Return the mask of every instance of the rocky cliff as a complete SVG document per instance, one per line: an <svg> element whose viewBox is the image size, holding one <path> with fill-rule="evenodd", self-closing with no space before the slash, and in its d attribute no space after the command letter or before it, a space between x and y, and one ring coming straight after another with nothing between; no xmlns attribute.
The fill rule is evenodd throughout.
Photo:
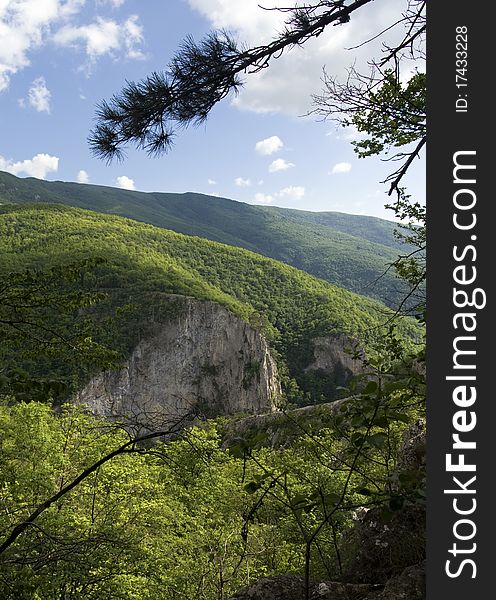
<svg viewBox="0 0 496 600"><path fill-rule="evenodd" d="M313 360L305 370L307 371L318 370L337 374L341 376L344 382L348 380L350 376L360 375L366 372L363 362L365 358L364 352L357 347L357 342L351 339L346 334L339 334L321 337L317 337L312 340L313 350Z"/></svg>
<svg viewBox="0 0 496 600"><path fill-rule="evenodd" d="M262 335L243 321L218 304L187 297L174 297L176 309L166 321L154 324L152 334L138 343L124 367L118 371L105 373L96 377L77 395L76 402L85 404L96 414L117 419L149 429L182 417L192 411L209 417L243 412L253 414L272 411L280 392L277 369L266 342Z"/></svg>

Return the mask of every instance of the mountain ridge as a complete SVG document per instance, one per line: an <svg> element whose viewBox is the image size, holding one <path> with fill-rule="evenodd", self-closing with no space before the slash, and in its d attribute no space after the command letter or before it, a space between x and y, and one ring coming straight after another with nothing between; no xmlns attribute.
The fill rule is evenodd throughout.
<svg viewBox="0 0 496 600"><path fill-rule="evenodd" d="M32 268L47 268L99 257L105 258L107 262L85 276L84 289L105 292L109 299L108 311L123 310L130 302L137 307L127 316L121 331L120 347L132 350L135 344L153 324L162 304L166 312L171 310L169 301L163 303L164 295L179 294L217 302L269 336L272 346L287 365L290 377L297 377L302 389L314 392L314 399L320 398L320 388L333 395L339 383L327 379L320 384L320 376L304 370L313 360L312 340L328 335L345 334L351 339L363 338L382 339L381 326L392 313L382 304L331 284L288 265L243 249L166 230L125 218L61 205L26 204L0 207L0 249L3 273ZM404 330L408 337L416 331L413 321L407 321Z"/></svg>
<svg viewBox="0 0 496 600"><path fill-rule="evenodd" d="M289 264L346 289L381 300L390 306L396 306L406 287L387 268L404 248L394 234L397 223L372 217L333 212L313 212L277 207L256 206L234 200L193 192L177 193L129 191L107 186L60 182L49 182L32 178L19 178L0 171L0 202L8 203L43 202L62 204L125 217L188 235L193 235L247 249Z"/></svg>

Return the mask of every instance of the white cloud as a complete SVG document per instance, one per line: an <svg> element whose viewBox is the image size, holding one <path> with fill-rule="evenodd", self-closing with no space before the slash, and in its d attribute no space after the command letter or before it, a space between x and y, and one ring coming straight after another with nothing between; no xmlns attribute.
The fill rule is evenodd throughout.
<svg viewBox="0 0 496 600"><path fill-rule="evenodd" d="M0 1L0 38L2 42L0 46L0 92L9 86L10 77L19 70L29 65L28 52L32 49L40 46L50 24L59 18L60 3L53 0L27 0L23 2L15 2L4 0Z"/></svg>
<svg viewBox="0 0 496 600"><path fill-rule="evenodd" d="M67 18L72 16L79 12L86 4L86 0L54 0L59 5L60 17ZM32 0L33 3L37 0Z"/></svg>
<svg viewBox="0 0 496 600"><path fill-rule="evenodd" d="M143 58L144 54L139 48L139 44L143 41L143 27L139 24L137 15L132 15L124 23L117 23L116 21L97 17L94 23L79 26L67 25L61 28L53 37L53 41L57 44L64 47L78 47L82 44L91 63L95 62L99 57L109 54L114 55L119 52L124 52L128 58Z"/></svg>
<svg viewBox="0 0 496 600"><path fill-rule="evenodd" d="M28 93L28 98L29 104L39 112L45 112L50 113L50 107L51 93L47 87L44 77L39 77L33 81Z"/></svg>
<svg viewBox="0 0 496 600"><path fill-rule="evenodd" d="M52 27L76 14L84 5L87 0L0 0L0 38L2 42L0 46L0 91L7 89L10 81L10 77L30 64L29 56L30 52L43 45L49 37Z"/></svg>
<svg viewBox="0 0 496 600"><path fill-rule="evenodd" d="M367 136L364 132L360 132L354 124L341 127L340 126L338 130L337 126L334 131L330 131L325 135L337 137L335 138L346 141L353 141L361 139Z"/></svg>
<svg viewBox="0 0 496 600"><path fill-rule="evenodd" d="M273 201L273 196L262 193L256 193L254 199L254 201L260 204L271 204Z"/></svg>
<svg viewBox="0 0 496 600"><path fill-rule="evenodd" d="M208 185L215 185L218 183L213 179L209 178L208 181Z"/></svg>
<svg viewBox="0 0 496 600"><path fill-rule="evenodd" d="M93 60L104 53L118 50L125 53L128 58L144 58L139 46L143 38L141 26L136 15L130 17L122 23L100 19L91 25L81 26L73 26L72 19L86 4L88 0L0 0L0 92L8 88L11 76L30 65L30 53L50 41L56 41L60 44L75 44L79 41L86 44L86 50ZM122 4L124 0L107 0L115 6Z"/></svg>
<svg viewBox="0 0 496 600"><path fill-rule="evenodd" d="M89 182L89 177L88 173L84 170L80 170L78 173L77 178L78 183L84 184L88 184Z"/></svg>
<svg viewBox="0 0 496 600"><path fill-rule="evenodd" d="M109 4L114 8L118 8L123 5L126 0L99 0L98 4Z"/></svg>
<svg viewBox="0 0 496 600"><path fill-rule="evenodd" d="M239 187L250 187L251 185L251 180L249 179L244 179L241 177L237 177L234 181L235 185Z"/></svg>
<svg viewBox="0 0 496 600"><path fill-rule="evenodd" d="M41 153L36 155L31 159L15 162L8 160L1 156L0 157L0 170L6 171L17 176L21 174L28 176L44 179L49 172L56 172L58 169L59 158L43 153Z"/></svg>
<svg viewBox="0 0 496 600"><path fill-rule="evenodd" d="M120 188L128 190L135 190L135 181L130 178L124 175L122 176L117 177L116 181L116 185Z"/></svg>
<svg viewBox="0 0 496 600"><path fill-rule="evenodd" d="M351 164L347 162L341 162L336 164L335 164L330 172L330 174L338 174L350 172L352 168Z"/></svg>
<svg viewBox="0 0 496 600"><path fill-rule="evenodd" d="M395 0L382 0L365 6L352 14L350 22L344 25L327 27L318 38L312 38L301 47L295 47L276 60L271 61L270 67L246 77L246 83L232 103L241 109L259 112L281 112L293 115L305 114L311 107L311 94L321 92L322 67L326 64L327 72L346 80L346 69L354 63L359 70L366 68L367 62L373 56L380 58L383 41L391 45L404 34L401 26L389 31L378 39L353 50L345 50L371 38L396 21L406 6L406 2ZM236 31L239 40L250 45L259 45L269 42L276 32L282 30L285 14L278 11L265 11L260 6L260 0L244 0L240 3L229 0L188 0L191 7L203 15L213 27ZM270 7L292 6L296 3L285 0L271 0Z"/></svg>
<svg viewBox="0 0 496 600"><path fill-rule="evenodd" d="M234 2L230 0L188 0L189 5L203 15L216 28L227 28L240 31L251 43L262 43L272 34L281 21L280 14L275 11L264 11L259 9L260 0L243 0L243 2ZM287 6L288 0L271 0L270 7Z"/></svg>
<svg viewBox="0 0 496 600"><path fill-rule="evenodd" d="M276 152L281 149L284 145L281 139L277 136L272 136L257 142L255 146L255 150L262 155L270 155Z"/></svg>
<svg viewBox="0 0 496 600"><path fill-rule="evenodd" d="M302 186L290 186L283 189L276 193L276 196L282 198L287 197L298 200L302 198L305 194L305 188Z"/></svg>
<svg viewBox="0 0 496 600"><path fill-rule="evenodd" d="M141 60L147 57L145 54L138 46L144 41L143 32L143 28L139 22L139 18L138 15L131 15L125 22L123 26L124 43L126 48L126 56L131 59Z"/></svg>
<svg viewBox="0 0 496 600"><path fill-rule="evenodd" d="M270 164L268 169L270 173L276 173L274 172L284 171L295 166L295 164L290 162L288 162L284 159L280 158L275 160Z"/></svg>

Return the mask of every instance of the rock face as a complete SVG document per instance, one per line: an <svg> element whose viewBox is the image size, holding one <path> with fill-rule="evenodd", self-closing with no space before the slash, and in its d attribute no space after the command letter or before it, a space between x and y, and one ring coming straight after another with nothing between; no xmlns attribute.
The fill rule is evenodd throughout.
<svg viewBox="0 0 496 600"><path fill-rule="evenodd" d="M337 582L328 582L312 583L309 592L309 600L425 600L425 567L424 562L406 569L399 575L389 580L386 585L348 584ZM252 585L245 588L233 596L228 600L305 600L305 587L303 577L294 575L281 575L259 580Z"/></svg>
<svg viewBox="0 0 496 600"><path fill-rule="evenodd" d="M412 503L394 512L390 521L386 524L381 517L381 510L376 508L363 512L353 528L343 549L344 553L351 553L353 557L344 574L346 580L363 583L377 582L384 583L399 575L410 566L421 564L425 557L425 505ZM418 478L417 484L422 485L426 466L426 436L425 423L420 419L405 432L398 454L397 471L415 473ZM405 586L411 580L407 576ZM398 595L397 598L411 598ZM412 594L412 598L419 597ZM389 594L388 599L394 597Z"/></svg>
<svg viewBox="0 0 496 600"><path fill-rule="evenodd" d="M380 600L424 600L426 592L425 589L425 561L407 568L399 575L390 579L386 585Z"/></svg>
<svg viewBox="0 0 496 600"><path fill-rule="evenodd" d="M294 575L280 575L259 580L252 585L245 588L233 596L228 600L305 600L305 586L303 577ZM378 600L382 598L379 591L374 591L377 586L369 585L362 585L344 584L337 582L311 582L309 594L310 600Z"/></svg>
<svg viewBox="0 0 496 600"><path fill-rule="evenodd" d="M228 600L303 600L305 591L304 582L303 577L290 575L280 575L278 576L261 579L240 591Z"/></svg>
<svg viewBox="0 0 496 600"><path fill-rule="evenodd" d="M308 406L286 411L284 410L272 413L254 415L231 421L226 425L223 435L223 447L228 448L242 439L255 447L267 446L274 448L289 447L296 442L297 438L301 436L310 429L318 430L329 426L332 420L339 412L342 406L353 399L345 398L334 402ZM264 438L259 438L263 432ZM256 444L252 441L256 439Z"/></svg>
<svg viewBox="0 0 496 600"><path fill-rule="evenodd" d="M343 334L329 336L319 337L312 340L313 346L313 360L305 370L307 371L318 370L340 374L344 381L351 375L358 375L365 372L363 364L364 353L360 349L358 352L359 358L354 358L355 344L349 337Z"/></svg>
<svg viewBox="0 0 496 600"><path fill-rule="evenodd" d="M272 411L280 392L276 366L265 340L256 330L217 303L186 297L175 297L179 309L167 322L155 324L153 334L138 344L124 367L119 371L105 373L94 378L77 396L76 402L87 405L93 413L117 419L149 429L182 417L191 411L210 417L222 414L227 415L243 412L253 414Z"/></svg>

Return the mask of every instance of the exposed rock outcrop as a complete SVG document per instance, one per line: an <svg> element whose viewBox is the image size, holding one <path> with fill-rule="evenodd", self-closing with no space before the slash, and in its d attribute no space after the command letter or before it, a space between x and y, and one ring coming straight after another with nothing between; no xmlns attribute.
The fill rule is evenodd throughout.
<svg viewBox="0 0 496 600"><path fill-rule="evenodd" d="M203 301L188 297L175 297L178 308L166 323L155 323L152 335L139 342L122 370L102 374L94 378L77 396L76 401L87 405L93 413L139 425L149 429L165 421L175 420L192 411L209 417L243 412L252 414L272 411L281 391L276 366L264 337L249 325L215 302Z"/></svg>
<svg viewBox="0 0 496 600"><path fill-rule="evenodd" d="M309 595L310 600L425 600L425 565L421 563L404 569L402 573L388 581L386 585L348 584L337 582L312 582ZM281 575L273 577L261 579L232 596L229 600L305 600L305 587L303 577L294 575Z"/></svg>
<svg viewBox="0 0 496 600"><path fill-rule="evenodd" d="M344 554L351 554L353 558L348 564L345 574L345 580L362 583L377 582L384 583L392 578L399 576L407 567L421 563L425 557L425 506L421 503L411 503L394 512L389 522L385 523L381 516L381 508L374 508L363 513L363 517L358 520L350 532L343 549ZM425 476L426 436L425 423L420 419L406 430L398 453L397 473L408 473L415 474L412 484L421 486ZM392 489L398 488L396 483Z"/></svg>
<svg viewBox="0 0 496 600"><path fill-rule="evenodd" d="M389 523L384 523L379 510L374 508L366 513L362 520L357 523L342 551L344 556L353 555L344 574L345 580L362 583L385 583L390 579L399 575L406 568L423 560L425 556L425 513L421 507L409 506L395 513Z"/></svg>
<svg viewBox="0 0 496 600"><path fill-rule="evenodd" d="M409 427L403 436L402 443L399 449L398 453L397 470L412 470L422 472L425 476L426 462L426 425L424 420L420 419Z"/></svg>
<svg viewBox="0 0 496 600"><path fill-rule="evenodd" d="M321 337L317 337L312 340L313 352L313 359L304 371L315 371L320 370L330 373L334 373L337 379L345 382L352 376L360 375L366 372L363 362L365 355L363 350L359 349L354 341L344 334L337 334Z"/></svg>
<svg viewBox="0 0 496 600"><path fill-rule="evenodd" d="M264 578L241 590L228 600L303 600L305 590L303 577L290 575L280 575L274 577Z"/></svg>
<svg viewBox="0 0 496 600"><path fill-rule="evenodd" d="M408 567L400 574L392 578L388 581L382 594L379 600L424 600L426 592L425 589L425 563L419 563L419 564Z"/></svg>
<svg viewBox="0 0 496 600"><path fill-rule="evenodd" d="M223 436L223 447L229 447L241 439L249 443L253 440L257 440L256 446L266 446L274 448L281 447L289 447L308 430L315 431L329 426L333 417L338 414L342 406L352 399L348 398L328 403L304 407L290 410L271 413L254 415L231 421L227 424ZM260 437L261 433L265 434L264 439Z"/></svg>
<svg viewBox="0 0 496 600"><path fill-rule="evenodd" d="M346 559L347 552L354 552L341 582L325 581L310 583L309 600L425 600L425 541L424 537L425 517L424 507L412 505L397 511L391 521L385 524L378 509L363 510L359 520L350 532L350 536L342 549L342 557ZM230 600L302 600L306 599L304 577L289 574L262 579L236 593ZM399 470L418 471L421 476L425 473L425 423L419 420L405 432L399 453L397 466ZM333 413L329 406L327 413Z"/></svg>
<svg viewBox="0 0 496 600"><path fill-rule="evenodd" d="M229 600L305 600L305 586L303 577L294 575L280 575L273 577L261 579L232 596ZM380 590L376 591L378 586L345 584L337 582L313 582L310 589L310 600L377 600L381 599Z"/></svg>

